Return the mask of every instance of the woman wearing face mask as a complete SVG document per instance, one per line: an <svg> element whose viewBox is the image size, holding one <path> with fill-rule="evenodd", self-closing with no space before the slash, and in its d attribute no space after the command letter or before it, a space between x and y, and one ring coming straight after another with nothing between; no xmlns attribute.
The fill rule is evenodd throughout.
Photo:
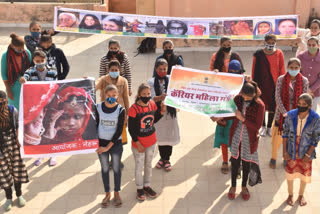
<svg viewBox="0 0 320 214"><path fill-rule="evenodd" d="M268 121L266 125L266 116L263 122L263 126L260 132L260 136L271 136L271 129L275 111L276 104L275 101L275 88L277 80L281 75L285 74L284 56L281 50L276 48L276 36L272 34L269 34L264 37L265 43L264 48L257 50L254 54L252 68L252 78L258 85L262 93L261 98L265 105L265 108L268 113Z"/></svg>
<svg viewBox="0 0 320 214"><path fill-rule="evenodd" d="M308 49L308 43L307 45L308 40L310 37L314 37L318 38L319 41L320 39L320 21L319 19L315 19L311 22L310 27L310 29L308 29L298 28L297 36L298 36L297 40L298 44L298 48L296 54L297 55L304 51Z"/></svg>
<svg viewBox="0 0 320 214"><path fill-rule="evenodd" d="M96 106L96 118L98 130L99 147L96 151L98 154L101 166L102 177L105 191L106 195L102 202L102 206L105 208L109 206L111 197L110 190L109 171L110 165L112 165L114 177L114 181L115 185L114 190L114 196L113 203L115 207L121 206L122 202L119 193L121 185L121 158L123 150L122 143L121 135L123 128L126 115L125 110L122 106L117 103L118 95L118 90L116 86L110 83L104 90L104 101ZM112 164L109 163L109 156L111 156Z"/></svg>
<svg viewBox="0 0 320 214"><path fill-rule="evenodd" d="M56 69L57 71L58 76L58 80L65 80L69 72L70 68L68 61L62 49L58 48L57 49L55 45L52 41L52 39L51 35L46 34L42 34L41 38L40 39L40 47L44 52L46 54L48 67L49 66Z"/></svg>
<svg viewBox="0 0 320 214"><path fill-rule="evenodd" d="M155 63L160 59L162 58L166 60L168 63L168 73L166 74L170 75L171 73L172 67L176 65L184 66L184 62L182 56L174 53L174 45L172 41L170 40L165 40L163 43L163 49L164 53L158 57L157 58ZM156 75L156 69L154 66L153 77L157 76Z"/></svg>
<svg viewBox="0 0 320 214"><path fill-rule="evenodd" d="M164 115L155 126L157 134L157 142L160 155L161 159L158 162L156 166L159 169L163 168L167 171L171 171L172 167L171 168L170 158L172 154L173 145L174 146L180 143L180 136L176 109L171 107L167 107L167 114ZM159 59L156 63L155 68L156 66L156 76L147 81L151 88L151 95L153 99L156 103L159 109L160 108L161 102L165 99L167 91L169 81L169 77L167 74L168 64L165 59Z"/></svg>
<svg viewBox="0 0 320 214"><path fill-rule="evenodd" d="M115 60L119 61L121 66L120 75L126 79L128 81L129 95L130 97L132 94L132 78L130 62L128 57L126 53L121 51L120 50L120 42L116 40L110 40L108 45L109 49L107 55L103 56L100 61L100 68L99 77L101 77L108 74L109 72L109 68L108 64L109 64L111 60Z"/></svg>
<svg viewBox="0 0 320 214"><path fill-rule="evenodd" d="M300 179L300 185L298 201L300 206L304 206L308 203L305 200L304 195L306 184L311 182L312 166L312 160L316 158L316 152L315 148L320 140L320 119L318 114L311 109L312 103L312 97L308 94L302 94L298 99L297 108L288 112L283 128L283 158L288 162L285 168L288 187L288 195L287 204L293 206L293 183L296 178Z"/></svg>
<svg viewBox="0 0 320 214"><path fill-rule="evenodd" d="M242 168L243 172L242 181L242 190L240 194L244 200L249 200L250 194L247 185L249 172L254 168L257 175L255 184L263 182L261 180L259 167L258 152L257 153L259 139L258 134L259 130L262 125L265 107L262 101L259 97L260 91L256 83L251 81L244 83L243 87L239 95L238 95L233 99L237 107L232 125L230 129L229 145L231 146L231 159L232 171L231 175L232 185L229 191L228 196L231 201L235 198L236 188L236 182L238 174L238 170L240 166L240 162L242 162Z"/></svg>
<svg viewBox="0 0 320 214"><path fill-rule="evenodd" d="M8 47L8 50L2 55L1 62L1 75L7 92L9 104L15 106L16 109L19 110L19 106L20 94L21 85L19 81L20 77L23 76L25 71L30 67L31 61L31 55L29 51L24 49L24 39L13 33L10 35L11 39L11 43Z"/></svg>
<svg viewBox="0 0 320 214"><path fill-rule="evenodd" d="M136 197L139 201L143 201L147 198L145 194L152 198L157 198L157 193L150 187L151 183L152 167L152 161L157 140L156 135L154 124L159 120L166 111L163 102L160 104L161 108L158 108L154 101L151 100L151 87L147 84L144 83L139 86L137 95L135 103L131 106L128 113L129 117L128 127L132 140L132 150L135 161L135 180L137 188L137 195ZM144 169L144 177L142 174Z"/></svg>
<svg viewBox="0 0 320 214"><path fill-rule="evenodd" d="M319 48L320 46L319 41L317 37L310 37L308 40L307 44L308 46L308 50L302 52L297 56L301 61L301 73L306 77L307 77L310 83L310 89L309 93L313 96L313 103L312 108L316 113L319 108L320 102L320 53Z"/></svg>
<svg viewBox="0 0 320 214"><path fill-rule="evenodd" d="M240 56L236 53L232 52L231 48L232 44L232 40L228 37L222 37L220 40L220 48L217 52L212 55L210 62L210 70L212 71L216 70L220 72L228 72L228 70L229 62L232 60L238 60L241 64L241 73L245 72Z"/></svg>
<svg viewBox="0 0 320 214"><path fill-rule="evenodd" d="M127 113L129 109L130 105L129 104L129 98L128 83L126 79L124 77L120 76L121 68L121 67L120 63L116 60L111 60L108 65L110 67L108 68L109 72L107 75L101 77L97 82L96 87L96 91L100 89L100 99L102 103L105 99L103 92L109 85L114 85L117 87L118 91L117 101L121 106L125 108L126 114L125 120L122 133L122 142L123 144L127 144L127 134L126 130L127 122Z"/></svg>
<svg viewBox="0 0 320 214"><path fill-rule="evenodd" d="M39 45L41 34L49 34L53 36L57 34L59 32L55 32L53 29L41 31L41 27L40 23L34 21L32 22L31 22L29 26L29 30L31 35L26 35L24 38L24 40L28 50L33 54L33 53L35 50Z"/></svg>
<svg viewBox="0 0 320 214"><path fill-rule="evenodd" d="M272 147L272 156L269 164L270 168L275 169L276 167L276 160L278 155L278 151L282 143L282 139L281 135L283 130L283 125L288 112L289 111L296 108L298 99L301 94L308 91L309 82L307 78L303 76L300 72L301 67L301 63L299 59L295 58L291 58L288 63L287 67L288 71L285 75L281 75L277 80L275 96L276 104L276 111L273 125L272 126L272 141L271 139ZM287 164L284 162L284 166Z"/></svg>
<svg viewBox="0 0 320 214"><path fill-rule="evenodd" d="M53 81L57 79L57 74L56 70L51 68L47 66L46 60L46 56L44 52L39 50L36 50L33 55L33 62L35 65L26 71L23 77L20 78L20 83L23 84L27 81ZM52 157L51 159L50 157L49 165L51 166L55 166L56 164L56 159ZM34 163L35 166L39 166L41 164L41 160L39 157ZM41 117L41 111L39 114ZM40 132L39 134L38 138L39 136L40 138ZM45 113L43 112L42 112L43 115ZM40 118L43 119L43 118L44 117ZM43 134L42 132L41 135Z"/></svg>

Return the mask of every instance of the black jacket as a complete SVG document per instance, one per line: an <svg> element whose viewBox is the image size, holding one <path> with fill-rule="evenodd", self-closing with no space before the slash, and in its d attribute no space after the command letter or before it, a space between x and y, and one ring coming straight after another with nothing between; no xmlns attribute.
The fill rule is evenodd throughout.
<svg viewBox="0 0 320 214"><path fill-rule="evenodd" d="M63 51L59 48L56 48L55 44L54 44L48 49L43 51L46 53L47 58L47 62L50 67L55 68L56 68L58 75L58 80L62 80L66 78L69 72L70 68L69 64L65 56ZM62 69L61 67L62 65Z"/></svg>

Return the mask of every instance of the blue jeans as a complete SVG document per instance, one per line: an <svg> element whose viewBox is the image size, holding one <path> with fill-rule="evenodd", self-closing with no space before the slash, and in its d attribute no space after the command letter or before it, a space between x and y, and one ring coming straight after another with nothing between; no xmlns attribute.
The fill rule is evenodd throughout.
<svg viewBox="0 0 320 214"><path fill-rule="evenodd" d="M109 169L109 155L111 156L112 166L113 171L114 175L114 180L115 186L114 190L115 192L119 192L120 191L121 183L121 168L120 166L123 149L121 141L117 141L111 148L108 152L105 152L99 155L98 154L101 166L102 178L104 186L105 192L110 192L110 188Z"/></svg>

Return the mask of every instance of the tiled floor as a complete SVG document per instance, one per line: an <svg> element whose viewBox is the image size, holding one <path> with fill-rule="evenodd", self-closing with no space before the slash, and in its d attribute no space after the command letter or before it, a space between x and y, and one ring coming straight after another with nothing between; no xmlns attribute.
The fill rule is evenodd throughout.
<svg viewBox="0 0 320 214"><path fill-rule="evenodd" d="M320 181L319 160L314 161L312 183L307 186L306 197L309 204L302 208L297 205L289 207L284 204L287 194L287 188L283 168L280 160L275 171L268 168L271 147L270 138L263 138L259 145L259 157L262 173L263 183L250 189L251 199L245 203L239 196L233 201L229 201L226 196L230 183L230 174L222 175L220 171L221 161L220 151L212 148L215 126L208 118L180 111L178 115L181 135L181 143L174 147L172 158L173 170L168 173L162 170L153 169L152 186L161 194L156 200L148 200L142 203L137 202L135 198L134 164L130 146L126 145L124 149L123 160L125 166L122 176L122 188L121 195L123 202L122 208L113 208L101 209L99 204L104 196L100 170L100 165L96 154L79 155L58 158L58 165L50 168L47 161L38 167L32 166L34 159L25 159L28 169L31 182L23 186L24 196L28 202L25 208L16 208L17 200L10 213L17 214L55 214L72 213L79 214L110 213L165 214L169 213L174 214L200 214L204 213L225 214L247 213L256 214L305 213L316 214L320 213ZM69 78L76 78L84 76L98 76L100 58L106 53L106 41L110 37L97 35L92 36L61 33L54 37L54 41L64 50L70 62L71 68ZM122 49L128 53L133 67L134 91L140 83L151 77L156 54L144 54L133 58L137 46L135 38L120 37ZM208 69L211 52L202 52L191 51L182 53L186 66L201 69ZM21 35L27 33L25 29L0 28L0 53L6 50L9 42L9 32L16 31ZM249 74L250 72L253 51L239 52ZM286 61L295 54L286 50L285 55ZM1 206L5 201L3 190L0 196ZM159 158L157 151L153 164L154 166ZM295 184L295 193L297 193L299 185L298 180ZM4 87L1 80L0 89Z"/></svg>

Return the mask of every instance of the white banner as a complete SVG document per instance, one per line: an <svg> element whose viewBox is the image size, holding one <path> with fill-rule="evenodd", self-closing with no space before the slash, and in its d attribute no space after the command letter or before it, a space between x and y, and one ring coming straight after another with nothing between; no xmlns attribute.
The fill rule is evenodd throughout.
<svg viewBox="0 0 320 214"><path fill-rule="evenodd" d="M298 22L298 15L266 16L242 17L201 18L169 17L116 13L55 7L54 22L54 28L56 31L67 32L97 34L107 34L142 37L169 38L207 39L218 39L224 36L229 36L234 39L258 40L263 39L266 34L274 34L281 39L296 38Z"/></svg>

